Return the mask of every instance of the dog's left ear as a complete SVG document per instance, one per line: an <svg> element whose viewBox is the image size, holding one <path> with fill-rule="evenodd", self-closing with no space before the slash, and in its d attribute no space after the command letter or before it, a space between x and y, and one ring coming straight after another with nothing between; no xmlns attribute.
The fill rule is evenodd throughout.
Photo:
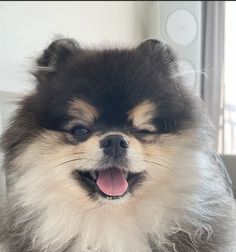
<svg viewBox="0 0 236 252"><path fill-rule="evenodd" d="M75 54L80 50L80 46L79 45L75 40L71 39L58 39L51 43L48 48L45 49L42 54L37 60L36 62L37 66L36 65L36 70L34 73L35 77L40 81L45 79L46 78L51 74L49 73L55 72L67 61Z"/></svg>
<svg viewBox="0 0 236 252"><path fill-rule="evenodd" d="M152 39L148 39L144 41L136 48L136 50L143 55L142 56L153 63L163 64L166 68L169 65L174 65L172 64L176 62L176 57L174 53L170 47L166 44L158 40Z"/></svg>
<svg viewBox="0 0 236 252"><path fill-rule="evenodd" d="M143 41L139 44L138 48L140 49L140 48L145 50L145 49L147 50L151 50L162 47L166 46L166 44L165 44L159 40L153 39L147 39Z"/></svg>

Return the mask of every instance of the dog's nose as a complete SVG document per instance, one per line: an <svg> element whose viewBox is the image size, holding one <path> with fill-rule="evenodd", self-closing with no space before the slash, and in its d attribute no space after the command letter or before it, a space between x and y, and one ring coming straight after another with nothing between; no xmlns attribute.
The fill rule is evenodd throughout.
<svg viewBox="0 0 236 252"><path fill-rule="evenodd" d="M123 156L128 148L128 143L126 139L121 135L108 135L101 141L100 146L103 150L105 154L113 157L116 158Z"/></svg>

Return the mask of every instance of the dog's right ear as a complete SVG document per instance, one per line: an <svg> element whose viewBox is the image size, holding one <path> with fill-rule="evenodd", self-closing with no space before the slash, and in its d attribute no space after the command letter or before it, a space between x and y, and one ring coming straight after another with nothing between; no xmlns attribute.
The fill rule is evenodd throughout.
<svg viewBox="0 0 236 252"><path fill-rule="evenodd" d="M74 40L72 39L58 39L51 43L48 48L45 49L43 53L36 61L36 71L33 72L34 75L39 81L45 79L50 73L55 72L59 69L61 65L67 61L73 54L77 53L80 48L79 44Z"/></svg>

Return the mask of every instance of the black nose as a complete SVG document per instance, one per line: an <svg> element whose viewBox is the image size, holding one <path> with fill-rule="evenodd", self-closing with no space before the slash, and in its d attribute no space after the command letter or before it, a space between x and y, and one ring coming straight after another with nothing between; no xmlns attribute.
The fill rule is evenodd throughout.
<svg viewBox="0 0 236 252"><path fill-rule="evenodd" d="M108 135L101 141L100 146L103 150L105 154L113 157L116 158L123 156L125 154L128 147L128 143L126 139L121 135Z"/></svg>

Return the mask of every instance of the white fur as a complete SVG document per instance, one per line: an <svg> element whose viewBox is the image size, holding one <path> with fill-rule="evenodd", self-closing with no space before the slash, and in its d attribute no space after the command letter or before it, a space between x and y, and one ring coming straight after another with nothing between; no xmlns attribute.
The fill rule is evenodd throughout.
<svg viewBox="0 0 236 252"><path fill-rule="evenodd" d="M221 175L213 162L206 153L198 149L205 149L191 139L191 132L185 132L185 137L177 136L160 139L159 145L152 149L140 150L140 156L132 156L132 150L129 155L133 162L130 166L144 169L148 175L147 180L134 192L134 196L128 195L123 199L111 201L100 198L96 201L91 200L83 189L71 178L71 172L76 166L80 165L82 161L61 165L57 165L67 158L66 153L73 152L65 147L56 145L52 137L43 136L30 144L24 153L14 160L14 164L17 168L12 176L13 181L17 176L15 185L9 193L9 199L17 199L11 207L13 210L18 205L28 209L18 222L24 222L29 218L35 220L26 227L33 228L33 248L46 252L56 251L72 239L76 239L71 252L84 252L88 251L101 252L151 252L147 238L147 234L155 238L156 244L164 250L166 243L171 243L166 237L182 229L189 234L194 243L198 241L200 235L205 229L210 239L213 230L206 222L220 214L214 211L212 207L215 203L212 199L216 199L220 204L231 205L233 201L225 195L226 188ZM157 161L164 166L158 166L153 163L144 162L144 158L148 153L150 161ZM89 156L97 158L96 147L90 149ZM229 249L223 252L231 252L236 251L233 244L229 244ZM41 211L40 217L36 217L37 210Z"/></svg>

